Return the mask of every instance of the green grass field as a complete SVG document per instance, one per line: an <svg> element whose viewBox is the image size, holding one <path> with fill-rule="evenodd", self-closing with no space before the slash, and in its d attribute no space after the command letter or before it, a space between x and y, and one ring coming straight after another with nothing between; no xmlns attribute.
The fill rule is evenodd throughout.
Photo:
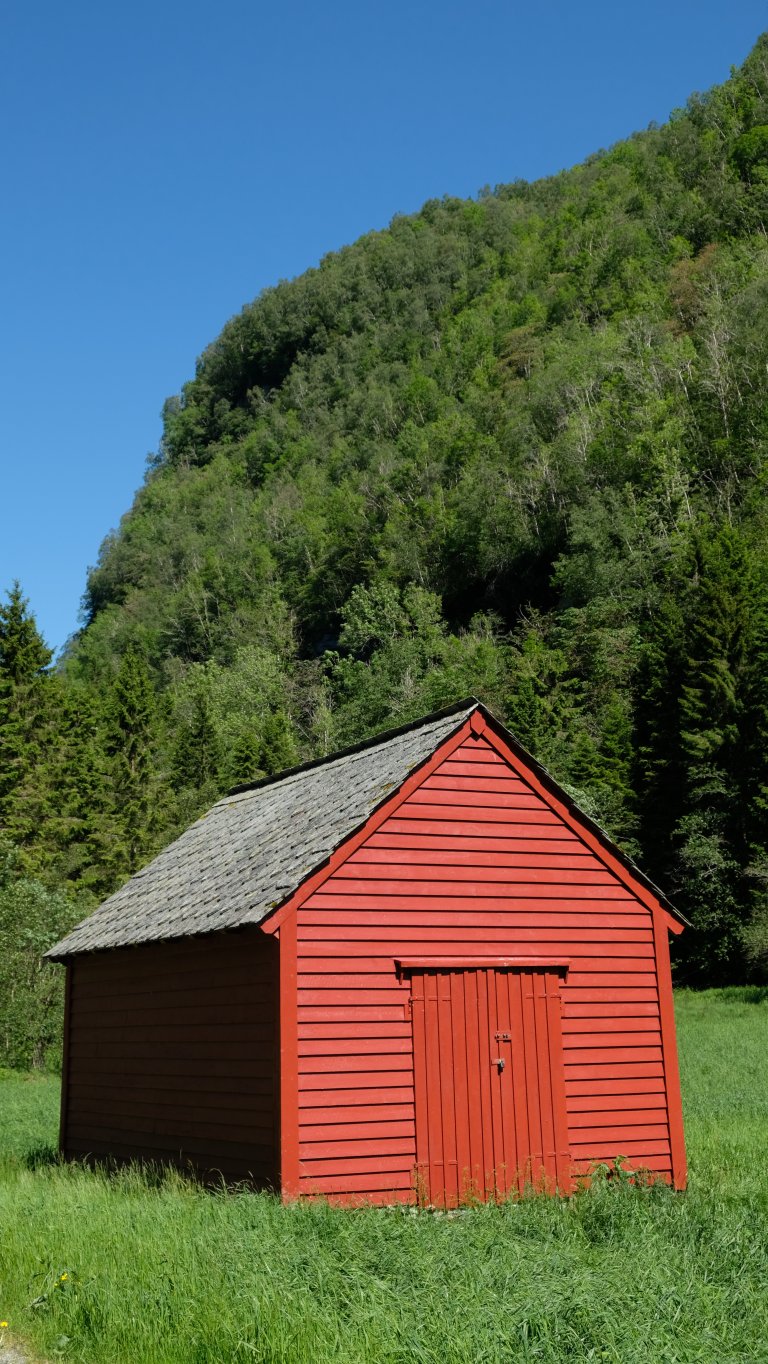
<svg viewBox="0 0 768 1364"><path fill-rule="evenodd" d="M688 1194L602 1183L566 1202L543 1199L473 1210L455 1217L368 1208L348 1212L321 1205L282 1206L268 1195L206 1193L175 1178L152 1182L134 1171L111 1177L45 1163L40 1149L55 1139L58 1098L56 1081L5 1074L0 1083L0 1320L42 1357L94 1364L355 1364L484 1364L497 1361L610 1361L614 1364L726 1364L768 1360L768 992L755 989L682 995L677 999L690 1174Z"/></svg>

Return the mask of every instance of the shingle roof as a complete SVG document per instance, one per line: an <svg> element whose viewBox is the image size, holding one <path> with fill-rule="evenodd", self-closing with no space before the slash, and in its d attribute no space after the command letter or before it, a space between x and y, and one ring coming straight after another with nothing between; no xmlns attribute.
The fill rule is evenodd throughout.
<svg viewBox="0 0 768 1364"><path fill-rule="evenodd" d="M466 700L449 709L346 751L236 791L224 798L45 955L55 960L90 951L187 936L259 923L368 819L375 809L467 719L478 703Z"/></svg>

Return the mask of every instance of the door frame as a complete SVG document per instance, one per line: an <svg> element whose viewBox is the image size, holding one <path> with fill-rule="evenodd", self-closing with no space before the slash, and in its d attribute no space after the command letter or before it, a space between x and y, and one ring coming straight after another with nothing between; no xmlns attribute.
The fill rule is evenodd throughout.
<svg viewBox="0 0 768 1364"><path fill-rule="evenodd" d="M564 1060L560 1019L561 986L569 970L571 959L536 956L479 957L466 955L459 957L440 956L395 958L398 979L404 982L409 977L435 971L473 971L546 972L560 977L557 987L557 1025L553 1034L548 1004L546 1007L548 1019L547 1068L551 1089L551 1118L555 1143L556 1192L571 1193L572 1181L570 1174L570 1147L566 1106ZM419 1150L419 1110L427 1095L420 1095L416 1069L416 1037L412 1002L407 1007L412 1026L415 1112L414 1116L416 1144ZM530 1053L522 1062L524 1071L531 1058ZM465 1089L469 1078L468 1074L462 1082ZM419 1171L417 1164L416 1177L418 1193ZM423 1084L429 1083L425 1074ZM427 1120L422 1114L422 1125ZM510 1188L506 1196L515 1191ZM543 1059L538 1054L537 1063Z"/></svg>
<svg viewBox="0 0 768 1364"><path fill-rule="evenodd" d="M395 965L399 976L421 970L458 969L545 969L554 971L565 976L570 968L571 962L569 958L555 958L539 956L507 956L503 957L477 956L432 956L415 958L395 958Z"/></svg>

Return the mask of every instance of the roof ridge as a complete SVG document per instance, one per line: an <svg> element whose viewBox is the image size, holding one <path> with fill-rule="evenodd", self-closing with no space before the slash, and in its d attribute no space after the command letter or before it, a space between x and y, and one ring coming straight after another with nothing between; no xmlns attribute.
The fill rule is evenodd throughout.
<svg viewBox="0 0 768 1364"><path fill-rule="evenodd" d="M484 704L471 697L329 755L242 787L218 802L46 954L49 959L62 959L86 952L155 941L164 941L256 925L280 906L355 833L446 743L451 749L465 730L481 731L493 745L495 735L509 760L520 764L523 775L535 785L546 802L555 801L561 818L572 823L589 844L594 838L596 855L611 853L611 869L621 879L625 874L633 895L644 888L673 916L682 918L650 880L531 755Z"/></svg>
<svg viewBox="0 0 768 1364"><path fill-rule="evenodd" d="M215 804L221 804L234 796L273 785L319 767L329 765L345 758L392 741L401 736L461 712L482 708L482 703L473 695L388 731L382 731L368 738L319 758L311 759L266 777L234 786Z"/></svg>

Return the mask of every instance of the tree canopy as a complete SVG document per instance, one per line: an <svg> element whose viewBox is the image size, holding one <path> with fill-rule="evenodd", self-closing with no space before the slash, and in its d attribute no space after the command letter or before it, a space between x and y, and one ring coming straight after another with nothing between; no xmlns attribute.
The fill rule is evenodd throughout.
<svg viewBox="0 0 768 1364"><path fill-rule="evenodd" d="M94 901L229 787L337 747L471 693L483 699L602 825L660 882L695 925L678 946L677 973L689 983L726 981L768 968L768 624L766 483L768 462L768 36L724 86L694 96L669 119L546 181L501 185L471 201L443 198L324 259L316 270L266 291L226 325L181 393L164 404L164 438L130 510L105 542L87 583L83 625L55 671L17 586L0 610L0 828L18 847L26 873Z"/></svg>

